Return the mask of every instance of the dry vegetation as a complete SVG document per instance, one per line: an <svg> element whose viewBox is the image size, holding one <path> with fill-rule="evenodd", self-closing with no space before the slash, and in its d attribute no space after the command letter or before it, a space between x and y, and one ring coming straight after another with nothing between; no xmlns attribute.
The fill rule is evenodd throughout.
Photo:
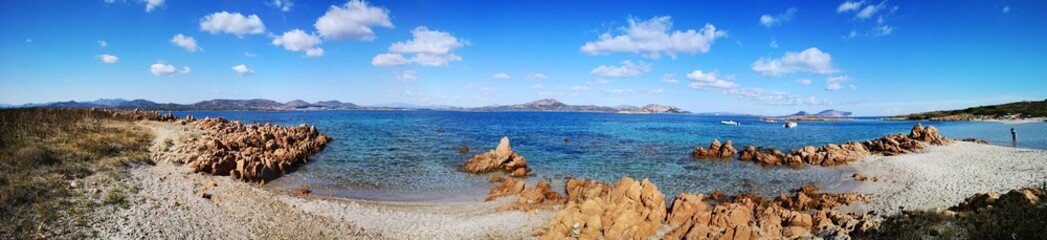
<svg viewBox="0 0 1047 240"><path fill-rule="evenodd" d="M153 138L150 131L137 127L129 115L117 117L106 111L82 109L6 109L0 110L0 239L47 239L62 238L77 239L91 236L88 225L92 222L91 209L106 204L126 205L125 195L136 190L132 187L122 184L118 180L125 177L127 168L136 164L151 163L148 149Z"/></svg>
<svg viewBox="0 0 1047 240"><path fill-rule="evenodd" d="M1004 198L993 203L973 209L962 209L958 206L951 209L956 211L907 211L887 217L880 229L856 238L863 239L1047 239L1047 195L1047 182L1043 185L1035 187L1040 191L1026 200L1017 200Z"/></svg>

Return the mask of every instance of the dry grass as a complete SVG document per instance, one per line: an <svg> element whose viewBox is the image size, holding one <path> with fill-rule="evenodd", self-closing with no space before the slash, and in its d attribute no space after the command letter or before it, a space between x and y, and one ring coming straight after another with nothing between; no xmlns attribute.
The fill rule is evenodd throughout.
<svg viewBox="0 0 1047 240"><path fill-rule="evenodd" d="M107 112L84 109L8 109L0 110L0 239L46 239L63 238L76 239L90 236L89 227L92 209L103 204L126 204L125 195L135 190L131 187L115 184L116 180L126 176L126 168L135 164L150 163L148 149L153 137L150 131L136 127L130 118L118 118ZM89 189L84 179L95 174L104 174L103 182Z"/></svg>

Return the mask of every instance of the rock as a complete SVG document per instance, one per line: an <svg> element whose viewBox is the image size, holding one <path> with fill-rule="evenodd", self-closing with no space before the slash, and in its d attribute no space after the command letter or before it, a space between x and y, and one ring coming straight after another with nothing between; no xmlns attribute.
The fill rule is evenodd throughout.
<svg viewBox="0 0 1047 240"><path fill-rule="evenodd" d="M239 180L254 182L263 182L283 175L291 166L304 163L308 157L322 150L331 138L321 134L313 126L284 127L265 125L244 125L238 122L230 122L222 118L206 119L192 122L195 127L205 132L200 138L187 141L176 149L170 151L190 154L185 164L194 172L216 175L228 175Z"/></svg>
<svg viewBox="0 0 1047 240"><path fill-rule="evenodd" d="M737 151L733 146L733 143L729 140L722 146L718 139L714 139L710 145L708 150L702 147L696 147L692 153L692 157L699 159L713 158L728 159L732 158Z"/></svg>
<svg viewBox="0 0 1047 240"><path fill-rule="evenodd" d="M584 239L645 239L656 234L666 216L666 212L664 195L649 180L645 179L639 182L624 176L612 189L607 190L609 184L583 180L569 179L567 184L568 202L540 232L544 232L538 239L562 239L570 237L576 237Z"/></svg>
<svg viewBox="0 0 1047 240"><path fill-rule="evenodd" d="M311 194L311 190L305 187L301 187L297 189L296 188L295 193L296 193L300 195L307 196Z"/></svg>
<svg viewBox="0 0 1047 240"><path fill-rule="evenodd" d="M494 149L485 153L476 155L473 158L469 159L463 168L464 171L471 173L480 173L491 172L501 170L511 173L515 177L522 177L526 175L529 170L526 163L526 159L515 152L511 149L508 137L503 137L498 146Z"/></svg>

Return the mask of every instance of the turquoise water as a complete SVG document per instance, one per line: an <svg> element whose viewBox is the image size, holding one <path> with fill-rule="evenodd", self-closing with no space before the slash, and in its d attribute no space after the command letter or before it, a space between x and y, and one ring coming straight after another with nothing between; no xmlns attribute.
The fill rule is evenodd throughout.
<svg viewBox="0 0 1047 240"><path fill-rule="evenodd" d="M568 176L614 181L623 176L652 179L668 197L683 191L704 193L719 190L729 194L751 192L764 196L775 196L807 184L815 184L824 189L843 188L850 176L848 167L825 167L807 166L802 168L766 167L739 161L694 160L689 156L695 146L707 146L713 139L732 140L739 150L748 144L784 149L871 139L894 133L907 133L916 122L904 121L859 120L827 122L801 122L798 128L784 129L780 124L762 123L753 117L678 115L637 115L594 113L533 112L359 111L261 112L231 111L227 112L178 112L179 115L222 117L247 123L271 123L284 125L315 124L321 132L335 138L325 150L312 158L310 163L269 185L288 187L307 186L317 194L360 199L407 201L428 200L456 201L482 199L491 185L486 182L491 175L472 175L459 171L464 162L475 154L494 148L502 136L509 136L513 149L526 158L534 173L530 180L547 180L557 187ZM1010 145L1010 127L1017 128L1021 147L1047 149L1047 123L1007 124L980 122L924 122L938 127L943 135L952 138L980 138L998 145ZM736 120L741 126L721 126L720 120ZM462 155L456 149L464 144L472 150Z"/></svg>

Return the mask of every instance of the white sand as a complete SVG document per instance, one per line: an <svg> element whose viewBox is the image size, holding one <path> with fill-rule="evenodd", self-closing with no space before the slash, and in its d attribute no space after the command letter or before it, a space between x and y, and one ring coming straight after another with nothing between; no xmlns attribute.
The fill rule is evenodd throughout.
<svg viewBox="0 0 1047 240"><path fill-rule="evenodd" d="M873 197L868 204L853 205L845 209L857 212L875 211L882 214L890 214L899 212L901 206L907 209L940 210L956 205L966 198L976 193L995 192L1003 193L1011 189L1039 185L1047 180L1047 151L987 145L964 142L957 142L944 146L931 146L921 152L889 157L871 157L850 165L863 175L881 177L880 182L864 182L857 187L858 192L873 194Z"/></svg>
<svg viewBox="0 0 1047 240"><path fill-rule="evenodd" d="M551 211L497 213L494 209L502 202L516 200L511 197L488 203L481 202L443 203L430 202L404 203L338 199L299 195L278 190L268 190L229 178L190 173L187 167L162 161L153 166L141 166L130 169L131 176L122 182L139 190L129 198L131 203L126 210L111 204L96 210L100 216L112 216L94 225L99 238L110 239L162 238L167 239L513 239L528 238L531 231L545 224L555 212ZM909 209L945 209L976 193L993 191L1002 192L1047 181L1047 151L957 142L946 146L931 146L922 152L890 157L870 157L850 166L863 175L880 177L883 181L857 183L856 191L874 195L869 203L849 206L844 209L856 212L876 211L882 214L896 213L901 205ZM178 145L188 133L181 125L145 123L158 134L155 144L162 144L164 138L173 138ZM200 197L196 193L204 182L216 182L218 186L203 192L211 193L215 201Z"/></svg>
<svg viewBox="0 0 1047 240"><path fill-rule="evenodd" d="M500 203L516 199L502 198L494 202L436 203L399 203L323 198L265 189L227 177L192 174L187 167L166 162L159 162L154 166L141 166L130 169L130 176L121 182L139 189L129 197L129 208L123 209L111 204L95 210L98 216L108 216L101 223L92 224L101 239L132 239L151 238L174 239L514 239L527 238L532 230L546 223L554 212L549 210L532 212L495 212ZM162 144L165 138L178 139L184 132L181 125L145 123L144 127L152 128L158 137L154 144ZM213 200L204 198L196 194L204 183L214 181L218 186L202 191L212 195Z"/></svg>

